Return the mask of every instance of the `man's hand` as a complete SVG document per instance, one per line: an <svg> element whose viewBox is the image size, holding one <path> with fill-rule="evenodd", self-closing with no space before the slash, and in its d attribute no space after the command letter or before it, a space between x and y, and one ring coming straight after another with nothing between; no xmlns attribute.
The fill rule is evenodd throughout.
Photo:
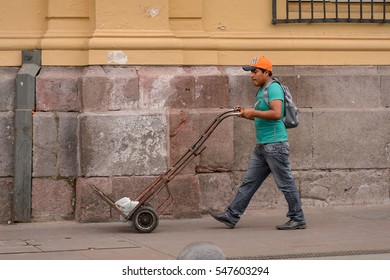
<svg viewBox="0 0 390 280"><path fill-rule="evenodd" d="M240 117L245 118L250 120L254 120L255 118L259 118L267 120L276 120L281 119L282 115L282 100L274 100L269 103L270 110L264 111L257 110L250 108L252 109L245 109L245 108L238 105L234 107L235 109L240 111Z"/></svg>
<svg viewBox="0 0 390 280"><path fill-rule="evenodd" d="M253 111L255 110L251 109L246 109L243 107L239 105L238 105L234 107L234 109L239 111L240 113L240 117L245 118L250 120L254 120Z"/></svg>
<svg viewBox="0 0 390 280"><path fill-rule="evenodd" d="M243 107L241 111L240 109L240 117L242 117L250 120L254 120L254 116L255 110L253 109L245 109Z"/></svg>

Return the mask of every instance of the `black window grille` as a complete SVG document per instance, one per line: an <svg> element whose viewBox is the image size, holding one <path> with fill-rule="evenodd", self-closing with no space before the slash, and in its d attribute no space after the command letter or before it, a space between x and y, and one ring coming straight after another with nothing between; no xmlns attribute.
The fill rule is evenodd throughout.
<svg viewBox="0 0 390 280"><path fill-rule="evenodd" d="M390 0L278 0L273 0L272 5L273 18L272 23L274 24L291 23L327 23L325 22L336 23L340 22L349 23L390 23Z"/></svg>

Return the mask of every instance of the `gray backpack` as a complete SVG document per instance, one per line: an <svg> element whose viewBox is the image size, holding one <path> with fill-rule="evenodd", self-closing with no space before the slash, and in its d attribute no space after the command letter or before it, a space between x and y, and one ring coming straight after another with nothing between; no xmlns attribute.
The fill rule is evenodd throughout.
<svg viewBox="0 0 390 280"><path fill-rule="evenodd" d="M281 84L277 79L273 78L272 82L268 84L264 91L264 99L268 106L269 104L268 93L268 89L271 84L275 82L279 84L281 86L284 93L285 106L285 110L283 119L282 119L287 129L297 127L299 124L299 109L298 109L293 101L292 96L287 86Z"/></svg>

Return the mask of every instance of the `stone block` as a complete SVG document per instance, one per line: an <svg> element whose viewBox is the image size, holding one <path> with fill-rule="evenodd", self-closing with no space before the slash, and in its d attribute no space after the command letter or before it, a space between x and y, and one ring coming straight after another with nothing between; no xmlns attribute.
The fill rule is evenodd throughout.
<svg viewBox="0 0 390 280"><path fill-rule="evenodd" d="M74 204L74 190L72 186L72 183L65 180L60 180L46 179L34 178L32 185L32 217L33 221L40 221L63 220L74 219L73 202Z"/></svg>
<svg viewBox="0 0 390 280"><path fill-rule="evenodd" d="M165 108L181 109L202 108L215 108L226 107L228 104L228 78L224 75L215 67L192 67L188 68L174 67L142 67L139 71L139 76L141 107L144 108L158 109Z"/></svg>
<svg viewBox="0 0 390 280"><path fill-rule="evenodd" d="M323 207L341 205L365 205L386 204L390 203L389 183L390 177L388 170L343 170L317 171L300 171L297 177L299 182L303 206Z"/></svg>
<svg viewBox="0 0 390 280"><path fill-rule="evenodd" d="M381 107L380 75L343 75L301 75L299 79L299 88L297 96L298 103L300 107L319 108L368 108Z"/></svg>
<svg viewBox="0 0 390 280"><path fill-rule="evenodd" d="M390 164L389 149L389 143L390 127L387 125L390 118L390 114L389 110L383 109L350 110L346 109L335 110L318 110L314 111L314 131L313 150L314 168L323 169L373 168L389 168Z"/></svg>
<svg viewBox="0 0 390 280"><path fill-rule="evenodd" d="M194 77L187 73L180 67L163 67L143 66L138 72L139 77L140 107L143 108L153 109L174 108L194 108L195 81Z"/></svg>
<svg viewBox="0 0 390 280"><path fill-rule="evenodd" d="M88 177L93 176L111 176L134 175L142 176L159 174L166 170L167 162L167 127L165 115L138 111L131 112L115 112L104 114L87 113L80 115L79 119L80 125L80 158L81 174Z"/></svg>
<svg viewBox="0 0 390 280"><path fill-rule="evenodd" d="M78 138L78 121L77 119L78 113L64 113L38 112L34 114L33 129L34 136L33 141L33 176L36 177L53 176L76 177L78 168L77 150Z"/></svg>
<svg viewBox="0 0 390 280"><path fill-rule="evenodd" d="M237 118L233 116L223 120L215 129L207 140L204 145L205 149L200 156L199 166L197 168L197 173L222 172L230 171L233 169L234 155L233 137L234 135L234 122L233 118ZM217 110L200 111L199 119L200 131L199 136L206 132L206 130L224 110Z"/></svg>
<svg viewBox="0 0 390 280"><path fill-rule="evenodd" d="M276 65L273 65L273 76L278 77L278 78L281 76L296 76L296 74L300 74L300 72L299 71L295 71L296 66L277 65ZM303 66L306 67L308 66ZM299 73L296 73L297 72Z"/></svg>
<svg viewBox="0 0 390 280"><path fill-rule="evenodd" d="M382 107L390 108L390 75L383 75L379 78L381 79L380 81L381 93Z"/></svg>
<svg viewBox="0 0 390 280"><path fill-rule="evenodd" d="M170 137L169 141L169 152L170 158L169 163L172 165L177 162L179 158L185 154L201 137L217 116L225 111L217 108L212 110L182 111L170 111L169 118L169 132ZM222 121L211 134L206 141L197 152L200 152L205 146L206 148L198 157L194 158L182 172L194 174L196 172L219 172L233 169L233 161L234 157L233 150L233 118L231 117Z"/></svg>
<svg viewBox="0 0 390 280"><path fill-rule="evenodd" d="M36 79L36 107L38 111L58 111L62 112L71 111L81 111L81 99L79 93L80 92L78 82L79 78L82 74L82 68L76 67L43 67Z"/></svg>
<svg viewBox="0 0 390 280"><path fill-rule="evenodd" d="M54 113L48 112L38 112L34 114L33 121L33 177L54 176L58 175L57 168L57 160L58 156L57 139L58 138L57 129L56 117Z"/></svg>
<svg viewBox="0 0 390 280"><path fill-rule="evenodd" d="M128 197L132 200L136 200L138 195L143 191L157 178L153 176L132 176L128 177L112 177L112 195L114 199L118 200L123 197Z"/></svg>
<svg viewBox="0 0 390 280"><path fill-rule="evenodd" d="M313 124L313 112L309 109L300 109L300 123L298 127L293 129L288 130L289 137L290 153L290 161L292 165L292 170L299 169L309 169L313 167L313 141L314 137Z"/></svg>
<svg viewBox="0 0 390 280"><path fill-rule="evenodd" d="M233 166L234 171L240 171L247 170L249 161L256 144L256 138L255 131L254 122L241 118L235 118L234 121L234 168Z"/></svg>
<svg viewBox="0 0 390 280"><path fill-rule="evenodd" d="M10 113L0 112L0 177L13 176L14 148L14 126L13 122L14 114Z"/></svg>
<svg viewBox="0 0 390 280"><path fill-rule="evenodd" d="M196 108L226 108L228 105L229 90L228 81L228 77L219 71L218 67L192 67L188 68L185 68L187 72L189 72L192 77L194 75L195 81L194 104Z"/></svg>
<svg viewBox="0 0 390 280"><path fill-rule="evenodd" d="M101 66L90 66L85 68L79 82L80 82L83 111L85 112L108 111L110 106L110 89L112 86L112 82Z"/></svg>
<svg viewBox="0 0 390 280"><path fill-rule="evenodd" d="M78 163L77 149L78 143L78 113L57 113L58 123L58 160L58 174L62 177L77 177L79 164Z"/></svg>
<svg viewBox="0 0 390 280"><path fill-rule="evenodd" d="M170 167L176 164L182 156L184 156L200 137L199 120L199 112L194 110L182 110L178 111L174 110L170 110L168 115L169 129L169 158L168 162ZM196 157L189 161L187 166L180 172L184 173L195 174L196 167L199 163L199 157Z"/></svg>
<svg viewBox="0 0 390 280"><path fill-rule="evenodd" d="M295 178L300 190L302 205L307 206L322 207L329 206L329 194L332 187L336 188L339 181L340 177L332 179L332 175L327 171L311 171L298 171Z"/></svg>
<svg viewBox="0 0 390 280"><path fill-rule="evenodd" d="M233 177L232 173L210 173L208 174L198 174L200 188L201 190L201 194L200 209L202 213L207 213L208 209L215 210L213 211L223 212L235 196L236 189L233 182Z"/></svg>
<svg viewBox="0 0 390 280"><path fill-rule="evenodd" d="M240 105L246 107L253 107L256 100L256 95L258 88L254 86L252 82L250 73L243 70L242 67L225 67L224 71L228 78L229 92L229 100L228 107L232 108L237 105Z"/></svg>
<svg viewBox="0 0 390 280"><path fill-rule="evenodd" d="M170 81L169 86L166 90L167 90L168 96L164 105L165 108L174 108L178 109L187 108L195 108L195 78L188 73L185 72L177 76L172 77Z"/></svg>
<svg viewBox="0 0 390 280"><path fill-rule="evenodd" d="M112 187L111 182L109 178L86 178L78 177L76 185L76 192L75 215L75 220L82 222L104 222L111 221L111 207L96 194L91 187L93 185L100 189L104 193L109 196L112 195Z"/></svg>
<svg viewBox="0 0 390 280"><path fill-rule="evenodd" d="M12 220L12 213L13 193L13 179L11 178L1 178L0 176L0 223L5 223L11 220Z"/></svg>
<svg viewBox="0 0 390 280"><path fill-rule="evenodd" d="M10 67L0 67L0 112L11 111L14 109L14 105L16 92L16 77L18 72L18 68Z"/></svg>
<svg viewBox="0 0 390 280"><path fill-rule="evenodd" d="M166 213L171 215L175 218L197 218L201 217L200 206L200 189L198 177L193 175L179 175L169 183L169 187L173 198L173 202L167 209Z"/></svg>
<svg viewBox="0 0 390 280"><path fill-rule="evenodd" d="M354 75L358 76L367 75L377 75L378 73L378 66L348 66L338 65L336 66L293 66L293 73L299 75L313 75L318 76L322 75L325 76ZM384 66L379 66L380 68Z"/></svg>
<svg viewBox="0 0 390 280"><path fill-rule="evenodd" d="M109 89L109 103L108 108L110 111L125 110L134 109L138 108L139 102L139 95L138 76L135 68L129 67L120 67L105 66L103 69L111 81L111 86Z"/></svg>
<svg viewBox="0 0 390 280"><path fill-rule="evenodd" d="M390 75L390 66L386 65L379 65L381 66L377 66L378 72L381 75Z"/></svg>

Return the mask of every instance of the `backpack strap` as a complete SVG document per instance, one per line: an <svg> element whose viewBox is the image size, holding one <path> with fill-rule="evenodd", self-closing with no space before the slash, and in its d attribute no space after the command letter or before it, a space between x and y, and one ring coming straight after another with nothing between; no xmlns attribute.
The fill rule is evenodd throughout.
<svg viewBox="0 0 390 280"><path fill-rule="evenodd" d="M266 103L269 107L268 87L269 89L270 85L274 83L274 82L279 84L282 88L284 94L284 90L280 82L276 78L272 78L272 81L267 84L265 88L263 96ZM286 113L286 106L284 103L284 111L282 113L282 118L285 117ZM284 99L283 102L286 103L285 97L285 93L283 96Z"/></svg>
<svg viewBox="0 0 390 280"><path fill-rule="evenodd" d="M265 101L268 106L269 106L268 88L271 87L269 86L275 82L279 84L280 86L280 83L277 79L273 78L272 77L272 81L267 84L264 90L264 92L263 96Z"/></svg>

